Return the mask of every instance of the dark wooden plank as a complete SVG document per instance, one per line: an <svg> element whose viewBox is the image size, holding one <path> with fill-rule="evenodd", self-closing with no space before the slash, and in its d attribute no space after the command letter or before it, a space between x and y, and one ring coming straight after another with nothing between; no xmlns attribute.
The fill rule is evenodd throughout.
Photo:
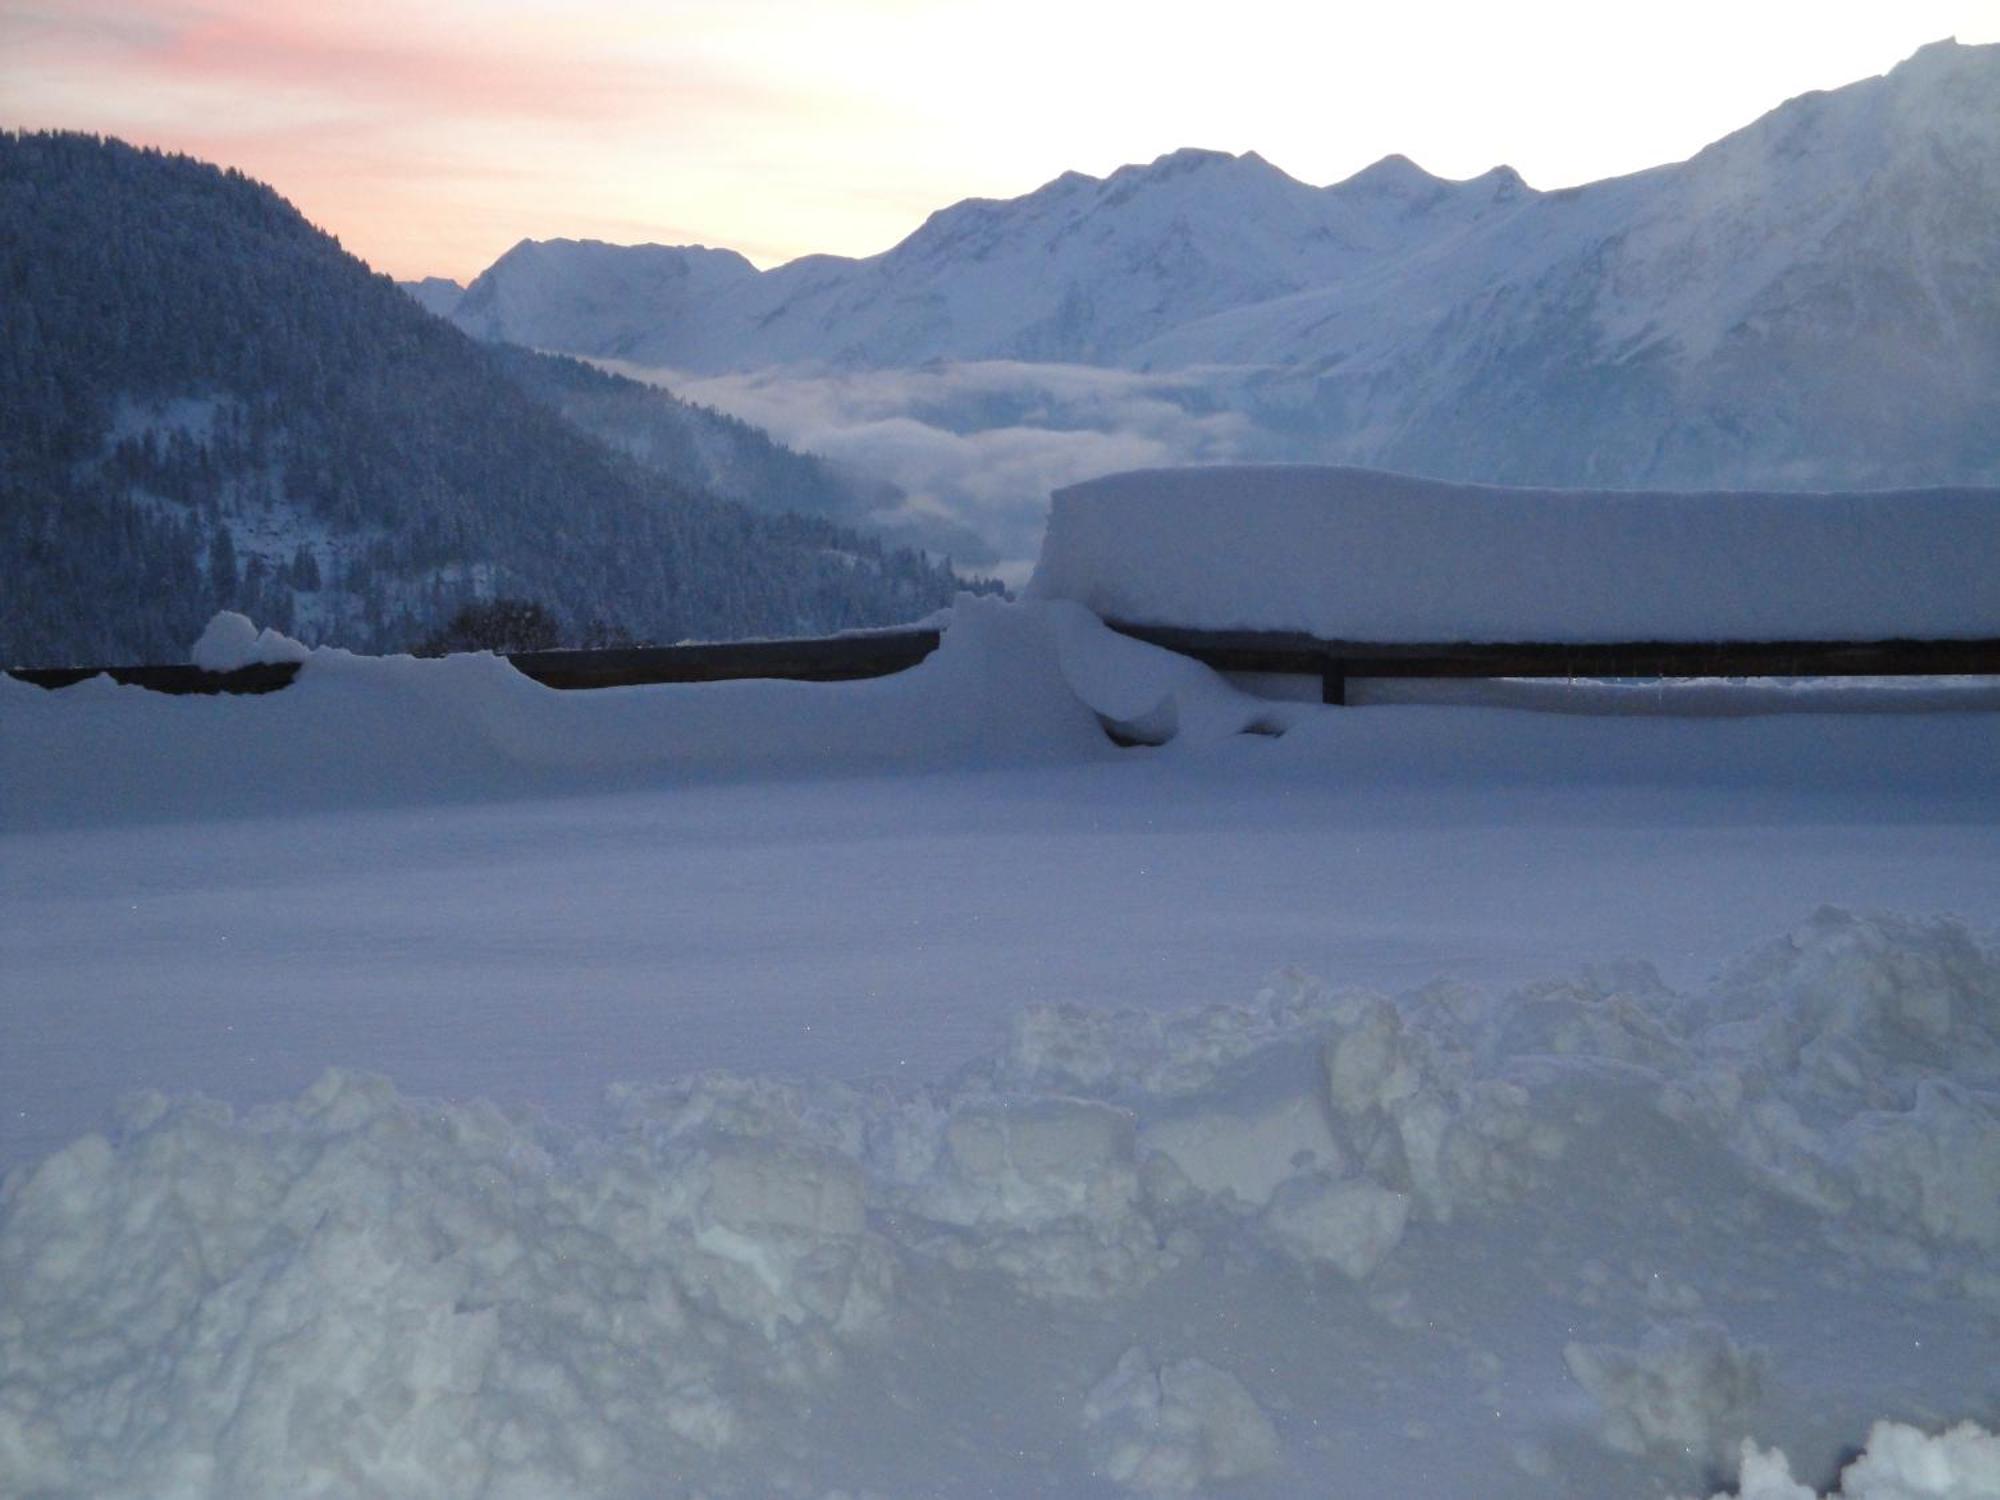
<svg viewBox="0 0 2000 1500"><path fill-rule="evenodd" d="M937 630L910 630L867 635L599 650L563 650L513 654L507 658L518 671L548 686L565 689L751 679L842 681L884 676L915 666L937 648L942 638ZM256 665L223 674L183 665L9 669L12 676L48 689L65 687L105 672L118 681L169 693L265 693L287 687L297 674L297 663Z"/></svg>
<svg viewBox="0 0 2000 1500"><path fill-rule="evenodd" d="M912 630L868 635L718 643L592 651L566 650L513 654L508 658L518 671L548 686L566 689L752 679L839 681L887 676L918 664L939 646L942 635L937 630Z"/></svg>
<svg viewBox="0 0 2000 1500"><path fill-rule="evenodd" d="M1394 643L1329 640L1282 632L1209 631L1112 622L1124 634L1195 657L1221 670L1305 674L1321 678L1323 702L1344 703L1348 678L1607 678L2000 675L2000 638L1958 641L1635 643ZM564 689L768 678L813 681L842 681L884 676L915 666L940 645L937 630L909 630L866 635L602 650L520 653L508 657L517 670L549 686ZM266 693L288 686L298 671L295 663L275 663L218 674L187 665L10 669L10 676L53 690L106 672L117 681L171 694Z"/></svg>
<svg viewBox="0 0 2000 1500"><path fill-rule="evenodd" d="M2000 675L2000 638L1969 640L1559 643L1393 643L1319 639L1297 633L1199 630L1108 621L1119 632L1196 658L1220 670L1353 677L1488 678L1607 678Z"/></svg>
<svg viewBox="0 0 2000 1500"><path fill-rule="evenodd" d="M7 675L49 689L66 687L104 673L118 682L172 695L260 694L278 691L290 685L300 668L297 662L255 664L227 672L211 672L188 664L112 667L11 668Z"/></svg>

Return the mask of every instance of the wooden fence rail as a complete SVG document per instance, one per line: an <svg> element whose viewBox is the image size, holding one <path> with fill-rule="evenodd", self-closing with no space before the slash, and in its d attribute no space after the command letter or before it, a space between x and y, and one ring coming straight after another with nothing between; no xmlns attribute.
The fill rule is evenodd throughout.
<svg viewBox="0 0 2000 1500"><path fill-rule="evenodd" d="M552 688L567 689L752 679L836 681L886 676L917 664L937 648L941 638L938 630L906 630L862 635L593 650L553 650L507 654L508 661L525 675ZM68 686L103 673L120 682L170 694L267 693L290 685L298 671L295 662L253 665L225 673L188 666L10 668L10 676L50 689Z"/></svg>
<svg viewBox="0 0 2000 1500"><path fill-rule="evenodd" d="M1193 657L1221 671L1312 675L1321 678L1324 703L1343 703L1348 678L1487 678L1594 679L2000 675L2000 638L1958 640L1561 643L1392 643L1328 640L1292 633L1201 630L1113 621L1110 627L1127 635Z"/></svg>
<svg viewBox="0 0 2000 1500"><path fill-rule="evenodd" d="M1345 703L1347 680L1356 678L1628 678L2000 675L2000 637L1973 640L1431 644L1336 641L1285 633L1200 630L1111 622L1120 633L1196 658L1221 671L1316 675L1324 703ZM884 676L915 666L939 646L940 632L926 629L846 636L599 650L562 650L511 654L507 659L524 674L553 688L569 689L768 678L835 682ZM218 673L187 665L10 669L10 676L53 690L105 672L117 681L171 694L261 694L285 688L297 674L297 665L280 662Z"/></svg>

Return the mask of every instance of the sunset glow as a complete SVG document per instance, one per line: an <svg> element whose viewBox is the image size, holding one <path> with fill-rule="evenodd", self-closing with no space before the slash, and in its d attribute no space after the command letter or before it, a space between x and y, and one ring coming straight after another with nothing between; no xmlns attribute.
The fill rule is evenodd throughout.
<svg viewBox="0 0 2000 1500"><path fill-rule="evenodd" d="M1669 11L1560 0L1520 7L1450 4L1384 10L1247 1L1230 8L881 0L689 0L659 5L627 0L444 0L422 7L358 0L337 7L289 0L11 0L0 13L0 123L81 129L190 152L266 179L373 265L398 275L473 275L515 240L533 235L728 245L767 265L815 250L864 255L889 247L936 208L967 195L1018 195L1069 168L1099 173L1185 145L1256 151L1307 182L1333 181L1394 150L1445 176L1470 176L1505 160L1539 187L1563 186L1681 158L1792 94L1881 72L1930 39L2000 40L2000 8L1986 0L1685 5Z"/></svg>

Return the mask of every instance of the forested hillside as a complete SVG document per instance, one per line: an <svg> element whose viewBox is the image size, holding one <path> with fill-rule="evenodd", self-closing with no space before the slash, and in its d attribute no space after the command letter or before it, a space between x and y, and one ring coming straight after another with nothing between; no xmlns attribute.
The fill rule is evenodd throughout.
<svg viewBox="0 0 2000 1500"><path fill-rule="evenodd" d="M819 631L916 617L944 602L958 585L950 571L817 518L764 514L678 484L579 431L500 369L499 355L424 312L263 185L195 161L83 135L0 133L0 656L12 662L179 658L211 610L230 606L310 639L381 650L410 645L470 597L512 593L544 602L575 632L594 624L653 640Z"/></svg>
<svg viewBox="0 0 2000 1500"><path fill-rule="evenodd" d="M709 408L684 401L667 390L608 372L579 360L496 343L489 348L500 370L530 395L548 405L573 426L637 460L646 468L756 509L858 520L872 507L901 499L899 491L877 485L878 493L865 493L863 482L838 475L825 461L782 445L758 427Z"/></svg>

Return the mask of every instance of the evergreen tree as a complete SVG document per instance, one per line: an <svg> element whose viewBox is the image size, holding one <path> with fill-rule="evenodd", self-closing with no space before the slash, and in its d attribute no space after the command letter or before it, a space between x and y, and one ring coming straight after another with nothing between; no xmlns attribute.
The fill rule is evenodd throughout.
<svg viewBox="0 0 2000 1500"><path fill-rule="evenodd" d="M235 598L238 590L237 558L232 531L225 523L215 527L211 533L208 553L207 574L210 587L217 599L225 602Z"/></svg>

